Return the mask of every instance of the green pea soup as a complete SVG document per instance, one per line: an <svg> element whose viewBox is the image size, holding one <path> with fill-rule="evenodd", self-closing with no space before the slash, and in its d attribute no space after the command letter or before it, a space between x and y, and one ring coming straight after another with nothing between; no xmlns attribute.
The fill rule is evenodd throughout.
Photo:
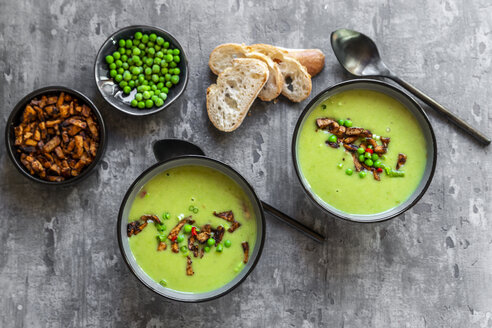
<svg viewBox="0 0 492 328"><path fill-rule="evenodd" d="M229 177L214 169L196 165L174 167L157 175L142 187L130 208L128 222L138 220L143 214L153 214L158 216L167 229L161 234L154 223L150 223L137 235L131 236L128 241L132 254L140 268L153 280L164 285L168 288L179 292L204 293L220 288L234 279L245 268L242 242L248 242L250 258L254 250L257 237L257 222L251 202L239 185ZM214 229L221 224L225 229L222 244L230 240L230 247L223 246L222 252L218 252L216 246L211 246L209 252L205 252L202 258L193 256L192 251L187 255L191 257L194 274L190 276L186 274L187 257L182 251L175 253L171 251L170 241L166 238L167 250L157 251L158 242L156 238L159 234L168 235L172 228L178 224L179 220L190 215L195 221L193 225L199 228L209 223ZM231 233L227 231L231 224L224 219L214 216L213 211L222 212L232 210L234 218L242 225ZM189 236L182 228L180 232L186 237L179 244L180 248L187 245ZM207 243L198 246L203 249ZM165 219L167 212L170 219Z"/></svg>
<svg viewBox="0 0 492 328"><path fill-rule="evenodd" d="M391 210L406 201L418 187L424 175L428 156L426 140L418 122L411 112L399 101L379 91L360 89L340 91L318 104L305 119L299 131L296 150L299 169L309 189L324 203L344 213L356 215L369 215L382 213ZM384 164L394 169L400 152L407 155L407 160L403 167L404 177L390 177L381 172L381 181L375 180L371 172L361 178L356 172L352 156L343 146L337 149L330 148L326 143L331 134L328 130L317 129L316 119L326 117L337 120L351 120L354 127L363 127L378 136L391 138L387 152L381 160ZM344 172L348 169L354 170L350 176Z"/></svg>

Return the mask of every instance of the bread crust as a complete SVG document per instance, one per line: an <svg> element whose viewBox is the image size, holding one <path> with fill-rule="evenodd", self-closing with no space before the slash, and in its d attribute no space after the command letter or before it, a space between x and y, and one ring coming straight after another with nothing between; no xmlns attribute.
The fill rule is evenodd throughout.
<svg viewBox="0 0 492 328"><path fill-rule="evenodd" d="M305 66L308 72L312 77L318 74L323 70L325 63L325 56L320 49L284 49L287 51L288 55L296 59L304 66Z"/></svg>

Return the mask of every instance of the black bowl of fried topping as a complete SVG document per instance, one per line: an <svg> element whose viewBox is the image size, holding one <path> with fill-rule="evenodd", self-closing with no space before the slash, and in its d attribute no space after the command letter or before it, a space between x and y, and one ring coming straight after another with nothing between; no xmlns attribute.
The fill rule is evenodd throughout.
<svg viewBox="0 0 492 328"><path fill-rule="evenodd" d="M36 182L52 185L67 185L83 179L93 170L103 155L106 144L106 134L104 122L101 114L94 104L88 98L78 91L69 88L58 86L52 86L36 90L29 94L19 101L8 118L6 129L6 145L9 156L16 167L23 175Z"/></svg>

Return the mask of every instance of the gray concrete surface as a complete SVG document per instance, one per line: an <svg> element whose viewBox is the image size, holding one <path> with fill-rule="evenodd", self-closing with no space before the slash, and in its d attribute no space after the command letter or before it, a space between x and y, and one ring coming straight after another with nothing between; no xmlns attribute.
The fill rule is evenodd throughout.
<svg viewBox="0 0 492 328"><path fill-rule="evenodd" d="M416 327L492 327L492 250L491 193L492 169L490 148L482 148L427 109L438 138L439 157L436 175L426 195L412 210L389 222L371 225L348 224L327 216L310 202L300 188L291 163L290 142L296 120L307 101L296 105L282 99L276 104L256 102L241 128L230 134L218 133L208 121L205 109L205 90L214 79L206 64L212 47L225 42L267 42L289 47L319 47L326 52L326 69L314 79L312 96L334 83L350 78L339 68L329 46L330 31L342 26L360 30L375 38L389 67L492 136L492 117L489 111L492 94L492 7L489 0L465 1L363 1L171 1L65 1L0 0L0 121L3 126L16 101L35 88L56 84L66 85L84 92L101 108L109 128L109 144L103 161L94 175L76 186L64 189L48 188L31 183L17 172L2 149L0 155L0 327ZM116 216L122 197L135 177L154 162L149 144L155 139L170 137L185 138L202 146L207 153L236 167L257 189L261 197L327 235L326 243L319 245L269 216L268 235L263 256L256 269L238 289L220 299L202 304L180 304L160 298L146 289L132 276L120 256L115 235ZM172 32L189 52L191 76L185 95L170 109L153 117L137 118L121 115L105 104L95 89L92 72L95 53L108 35L129 24L154 24Z"/></svg>

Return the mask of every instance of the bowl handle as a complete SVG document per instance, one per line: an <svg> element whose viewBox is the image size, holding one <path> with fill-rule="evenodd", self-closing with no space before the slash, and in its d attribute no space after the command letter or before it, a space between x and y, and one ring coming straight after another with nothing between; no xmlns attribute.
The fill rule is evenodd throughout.
<svg viewBox="0 0 492 328"><path fill-rule="evenodd" d="M155 157L158 162L162 162L176 157L187 155L199 155L203 156L205 155L202 149L196 145L190 142L184 140L176 139L162 139L154 142L152 146L153 152Z"/></svg>

